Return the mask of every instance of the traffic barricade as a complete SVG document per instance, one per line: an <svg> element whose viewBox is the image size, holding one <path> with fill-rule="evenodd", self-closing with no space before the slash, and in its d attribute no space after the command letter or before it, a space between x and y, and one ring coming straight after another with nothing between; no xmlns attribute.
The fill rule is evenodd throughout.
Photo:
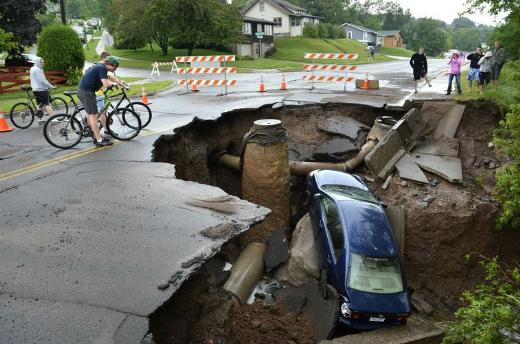
<svg viewBox="0 0 520 344"><path fill-rule="evenodd" d="M150 74L150 76L160 76L159 66L171 66L170 74L174 74L172 73L177 70L177 66L176 61L171 61L173 62L155 62L150 66L152 66L152 70Z"/></svg>
<svg viewBox="0 0 520 344"><path fill-rule="evenodd" d="M313 59L312 63L304 65L304 71L312 73L309 75L304 75L303 79L306 80L311 81L311 90L315 88L314 83L317 82L343 82L345 92L347 83L356 80L346 74L351 73L357 70L357 66L338 64L316 64L314 60L358 60L358 54L348 53L304 53L304 59ZM316 75L317 72L343 72L345 76L329 75Z"/></svg>
<svg viewBox="0 0 520 344"><path fill-rule="evenodd" d="M225 63L235 61L235 55L210 55L208 56L180 56L176 57L176 63L184 63L184 67L177 68L177 74L183 74L186 78L177 80L179 86L186 86L186 93L190 92L189 88L191 85L193 91L198 91L198 86L223 86L225 91L221 95L228 95L228 86L236 86L237 80L234 79L228 80L228 74L237 74L237 67L227 67ZM223 74L224 79L195 79L193 75L197 74ZM208 64L211 66L204 66L204 64ZM219 64L218 68L215 64ZM188 63L191 65L188 67Z"/></svg>

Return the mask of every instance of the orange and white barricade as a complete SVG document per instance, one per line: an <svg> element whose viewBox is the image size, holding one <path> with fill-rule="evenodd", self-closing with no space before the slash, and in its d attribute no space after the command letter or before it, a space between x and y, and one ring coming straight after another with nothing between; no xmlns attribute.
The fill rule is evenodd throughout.
<svg viewBox="0 0 520 344"><path fill-rule="evenodd" d="M237 80L233 79L228 79L228 74L237 74L237 67L227 67L225 62L231 62L235 61L235 55L210 55L208 56L180 56L176 57L176 63L184 63L184 67L177 68L177 74L184 75L186 78L178 80L178 86L186 86L186 93L190 92L189 88L191 85L191 90L197 92L199 86L223 86L225 90L223 94L226 95L228 94L227 86L237 86ZM196 79L189 77L194 74L224 74L224 79ZM211 65L212 66L203 66L206 64ZM189 62L190 67L187 66Z"/></svg>
<svg viewBox="0 0 520 344"><path fill-rule="evenodd" d="M325 60L329 59L342 60L358 60L358 54L348 53L304 53L304 58L313 60L312 64L304 64L304 71L312 73L309 75L304 75L303 79L312 82L311 89L314 89L314 82L344 82L344 89L345 91L347 82L352 82L355 78L347 76L347 73L351 73L357 70L357 66L338 64L316 64L314 60ZM330 75L316 75L317 72L340 72L345 73L344 76Z"/></svg>
<svg viewBox="0 0 520 344"><path fill-rule="evenodd" d="M150 76L160 76L159 66L171 66L170 74L171 74L178 69L176 62L177 61L173 61L171 62L154 62L152 65L152 70Z"/></svg>

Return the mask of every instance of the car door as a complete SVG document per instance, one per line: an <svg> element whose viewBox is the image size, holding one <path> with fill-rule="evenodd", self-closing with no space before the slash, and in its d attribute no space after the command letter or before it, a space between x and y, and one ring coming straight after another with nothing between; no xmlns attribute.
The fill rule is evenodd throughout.
<svg viewBox="0 0 520 344"><path fill-rule="evenodd" d="M341 277L344 272L340 271L342 264L341 264L344 253L345 241L344 231L339 209L337 203L329 196L325 194L322 194L321 201L321 215L320 219L323 230L321 232L323 236L322 241L324 245L324 250L325 256L323 257L326 263L329 283L330 284L337 288L342 286Z"/></svg>

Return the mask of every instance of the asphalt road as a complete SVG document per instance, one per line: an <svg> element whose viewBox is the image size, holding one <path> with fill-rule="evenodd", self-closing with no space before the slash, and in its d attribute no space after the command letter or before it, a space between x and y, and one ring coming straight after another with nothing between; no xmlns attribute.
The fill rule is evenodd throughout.
<svg viewBox="0 0 520 344"><path fill-rule="evenodd" d="M88 138L73 149L65 151L52 147L44 140L41 127L34 125L29 129L0 134L0 264L0 343L50 342L55 343L138 343L148 329L147 316L169 298L184 279L228 239L210 240L200 234L205 228L239 223L241 231L267 214L267 210L255 207L244 201L229 198L219 189L174 179L174 166L150 162L154 142L161 134L172 133L175 128L189 122L194 118L215 119L224 112L242 108L253 109L263 106L304 105L310 103L360 103L377 107L398 106L413 97L440 99L447 82L444 73L444 61L430 61L430 73L437 76L431 89L421 84L421 93L414 95L407 60L359 67L360 71L369 73L369 77L379 79L382 86L379 90L355 90L350 83L343 92L343 85L333 84L318 85L310 92L311 84L302 80L302 73L286 73L289 91L278 90L282 75L274 72L237 74L238 85L226 96L216 96L224 90L217 88L204 88L198 93L183 94L183 90L177 87L150 98L154 115L150 126L131 142L116 142L113 146L96 148ZM209 198L213 202L223 202L233 209L230 215L189 205L189 200ZM180 271L180 277L164 293L156 288ZM119 76L139 76L150 72L120 69ZM268 92L258 93L258 85L262 75ZM196 257L201 259L185 268L180 265Z"/></svg>

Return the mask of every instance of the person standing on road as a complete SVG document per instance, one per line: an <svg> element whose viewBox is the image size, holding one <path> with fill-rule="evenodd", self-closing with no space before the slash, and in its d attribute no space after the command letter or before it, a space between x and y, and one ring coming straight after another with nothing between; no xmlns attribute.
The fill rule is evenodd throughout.
<svg viewBox="0 0 520 344"><path fill-rule="evenodd" d="M38 106L44 107L49 117L54 113L50 104L49 89L55 88L55 86L48 82L45 75L43 70L44 62L43 58L37 58L34 63L34 64L30 69L30 77L31 87ZM46 119L41 118L39 121L40 124L46 122Z"/></svg>
<svg viewBox="0 0 520 344"><path fill-rule="evenodd" d="M470 66L467 78L470 92L471 92L472 86L473 81L475 81L478 89L479 79L480 67L478 63L483 56L482 52L480 47L477 47L475 51L467 55L467 60L470 60Z"/></svg>
<svg viewBox="0 0 520 344"><path fill-rule="evenodd" d="M119 61L114 57L110 56L106 60L104 64L96 64L87 71L79 83L78 96L83 104L87 115L88 123L92 131L95 145L98 146L105 146L113 144L106 138L102 138L98 124L98 111L95 92L99 90L101 87L110 88L118 84L117 83L109 80L107 73L109 71L113 72L119 67Z"/></svg>
<svg viewBox="0 0 520 344"><path fill-rule="evenodd" d="M493 81L493 85L496 91L499 84L499 78L502 68L505 63L506 59L506 53L505 49L500 41L495 41L495 48L493 51L493 62L491 68L491 80Z"/></svg>
<svg viewBox="0 0 520 344"><path fill-rule="evenodd" d="M415 93L417 93L417 82L423 77L431 88L432 87L431 83L427 76L427 69L428 71L426 55L424 53L424 48L420 47L418 52L413 54L410 60L410 66L412 67L415 86Z"/></svg>
<svg viewBox="0 0 520 344"><path fill-rule="evenodd" d="M487 51L485 55L479 60L478 65L480 66L479 79L479 92L482 93L485 84L489 84L491 77L491 67L493 63L493 54L491 51Z"/></svg>
<svg viewBox="0 0 520 344"><path fill-rule="evenodd" d="M454 79L455 77L457 87L458 95L462 94L460 75L461 73L461 65L462 61L458 53L453 53L453 54L448 63L449 66L450 64L449 80L448 87L446 94L447 95L451 95L453 77Z"/></svg>

